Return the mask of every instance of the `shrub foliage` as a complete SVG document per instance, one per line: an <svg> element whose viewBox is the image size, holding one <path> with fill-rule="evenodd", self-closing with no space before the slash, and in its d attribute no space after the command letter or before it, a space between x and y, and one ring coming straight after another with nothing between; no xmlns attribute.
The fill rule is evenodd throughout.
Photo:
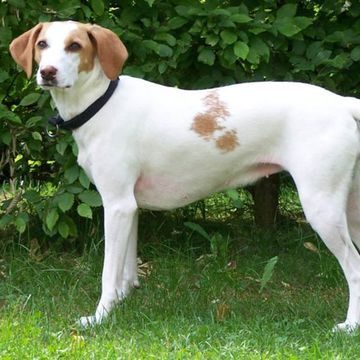
<svg viewBox="0 0 360 360"><path fill-rule="evenodd" d="M360 3L356 1L327 0L323 1L305 0L301 1L249 0L241 2L232 0L128 0L117 1L89 0L52 0L46 1L5 0L0 2L0 95L1 99L0 112L0 175L4 190L1 199L0 228L14 228L21 233L36 227L47 235L65 239L76 238L79 232L77 217L92 218L95 209L101 205L100 197L76 162L77 149L70 133L65 133L55 139L48 138L44 130L49 116L53 114L49 94L37 88L34 78L27 80L24 73L16 66L8 51L10 41L39 22L71 19L83 22L93 22L111 29L120 36L127 47L130 55L123 73L169 85L192 89L211 87L247 81L270 80L302 81L321 85L339 93L356 96L359 92L358 86L360 78Z"/></svg>

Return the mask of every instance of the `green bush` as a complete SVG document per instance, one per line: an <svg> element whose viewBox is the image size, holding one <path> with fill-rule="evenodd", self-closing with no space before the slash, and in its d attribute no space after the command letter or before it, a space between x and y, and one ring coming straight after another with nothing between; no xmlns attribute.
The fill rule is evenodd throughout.
<svg viewBox="0 0 360 360"><path fill-rule="evenodd" d="M303 81L321 85L338 93L355 96L359 94L360 66L360 3L345 1L284 1L267 0L263 1L251 0L241 2L228 0L130 0L114 1L92 0L56 0L45 1L5 0L0 3L0 65L0 152L0 175L4 190L0 200L0 228L15 228L20 233L36 228L47 235L69 239L78 237L78 217L91 218L95 209L101 205L100 197L76 162L77 149L70 134L66 133L54 140L48 138L44 131L48 117L53 114L49 94L38 89L34 79L28 80L9 55L8 47L11 40L41 21L73 19L84 22L95 22L116 32L127 46L130 56L123 73L169 85L192 89L212 87L246 81L273 80Z"/></svg>

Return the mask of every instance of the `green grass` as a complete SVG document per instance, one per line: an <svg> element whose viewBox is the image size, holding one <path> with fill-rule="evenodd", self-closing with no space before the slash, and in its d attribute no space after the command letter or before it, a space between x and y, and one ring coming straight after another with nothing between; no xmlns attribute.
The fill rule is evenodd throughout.
<svg viewBox="0 0 360 360"><path fill-rule="evenodd" d="M240 359L357 359L360 352L359 335L332 334L331 329L336 322L344 321L347 305L347 287L336 261L306 226L290 226L279 231L266 234L255 231L251 226L235 229L231 226L232 240L225 259L207 255L210 248L201 237L197 237L181 226L177 232L158 225L158 232L152 235L143 230L140 245L140 255L150 271L141 281L141 287L113 312L105 324L83 331L74 325L79 316L93 313L100 291L100 276L102 264L101 244L88 248L82 256L48 251L40 256L24 247L13 245L0 260L0 359ZM279 257L273 276L263 292L259 293L260 281L266 262L275 255ZM302 244L308 240L320 248L319 252L308 251Z"/></svg>

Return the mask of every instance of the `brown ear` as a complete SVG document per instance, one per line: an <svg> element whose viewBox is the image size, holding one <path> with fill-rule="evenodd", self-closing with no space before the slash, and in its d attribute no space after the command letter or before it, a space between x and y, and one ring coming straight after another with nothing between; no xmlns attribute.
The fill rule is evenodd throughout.
<svg viewBox="0 0 360 360"><path fill-rule="evenodd" d="M117 35L111 31L102 27L96 25L92 25L88 30L90 38L92 38L95 44L99 61L105 74L108 78L112 80L116 79L121 71L124 64L128 56L126 48Z"/></svg>
<svg viewBox="0 0 360 360"><path fill-rule="evenodd" d="M40 23L28 31L13 40L10 45L10 52L12 56L18 65L22 67L26 73L27 77L30 78L32 73L32 66L33 62L34 50L35 43L42 28L44 24Z"/></svg>

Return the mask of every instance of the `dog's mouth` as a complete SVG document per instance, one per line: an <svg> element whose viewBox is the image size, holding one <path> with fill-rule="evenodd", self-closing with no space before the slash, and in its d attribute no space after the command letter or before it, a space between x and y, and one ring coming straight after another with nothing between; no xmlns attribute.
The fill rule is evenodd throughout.
<svg viewBox="0 0 360 360"><path fill-rule="evenodd" d="M53 88L60 89L66 89L71 88L71 85L59 85L57 81L56 80L54 81L44 81L38 84L40 87L46 90L55 89Z"/></svg>

